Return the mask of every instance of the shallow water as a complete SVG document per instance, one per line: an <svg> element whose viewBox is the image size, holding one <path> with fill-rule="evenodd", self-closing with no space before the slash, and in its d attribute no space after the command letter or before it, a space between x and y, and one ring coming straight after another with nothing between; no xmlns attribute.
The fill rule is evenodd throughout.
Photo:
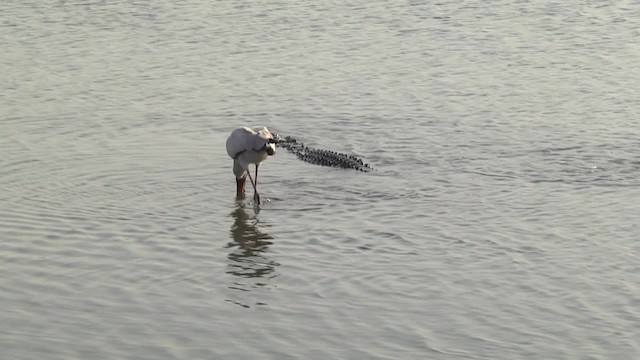
<svg viewBox="0 0 640 360"><path fill-rule="evenodd" d="M627 0L603 5L589 2L359 2L328 4L289 2L189 2L6 2L0 5L2 106L0 110L0 262L4 274L0 287L0 347L6 359L187 359L631 359L640 356L640 245L640 162L638 6ZM223 144L231 130L241 125L264 125L316 147L361 155L377 170L367 173L310 165L282 149L260 167L261 206L235 197L233 175Z"/></svg>

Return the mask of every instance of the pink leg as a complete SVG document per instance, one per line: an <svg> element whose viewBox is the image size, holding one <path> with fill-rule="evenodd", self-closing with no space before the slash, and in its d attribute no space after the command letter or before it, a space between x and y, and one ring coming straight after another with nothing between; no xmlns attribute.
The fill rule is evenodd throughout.
<svg viewBox="0 0 640 360"><path fill-rule="evenodd" d="M238 195L246 193L245 192L245 185L246 177L242 177L244 178L236 178L237 188L237 193Z"/></svg>

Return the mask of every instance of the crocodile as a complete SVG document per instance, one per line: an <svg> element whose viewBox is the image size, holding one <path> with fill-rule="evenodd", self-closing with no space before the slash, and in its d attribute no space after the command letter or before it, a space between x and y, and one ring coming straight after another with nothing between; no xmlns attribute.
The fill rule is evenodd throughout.
<svg viewBox="0 0 640 360"><path fill-rule="evenodd" d="M318 149L304 145L302 142L298 142L296 138L289 136L283 137L275 133L274 136L276 146L283 148L296 155L301 160L313 164L332 167L348 169L353 169L358 171L367 172L374 170L369 164L364 163L362 159L356 156L323 149Z"/></svg>

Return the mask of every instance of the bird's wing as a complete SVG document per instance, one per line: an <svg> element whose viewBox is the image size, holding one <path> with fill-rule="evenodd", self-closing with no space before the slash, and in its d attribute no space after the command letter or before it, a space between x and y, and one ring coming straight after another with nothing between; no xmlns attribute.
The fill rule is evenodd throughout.
<svg viewBox="0 0 640 360"><path fill-rule="evenodd" d="M272 133L268 130L266 126L262 126L258 127L254 127L252 130L256 132L258 136L266 140L270 139L274 138L273 137Z"/></svg>
<svg viewBox="0 0 640 360"><path fill-rule="evenodd" d="M256 139L256 132L251 129L246 127L242 127L237 129L233 131L227 140L226 145L227 152L230 157L235 158L239 152L250 150L254 148Z"/></svg>

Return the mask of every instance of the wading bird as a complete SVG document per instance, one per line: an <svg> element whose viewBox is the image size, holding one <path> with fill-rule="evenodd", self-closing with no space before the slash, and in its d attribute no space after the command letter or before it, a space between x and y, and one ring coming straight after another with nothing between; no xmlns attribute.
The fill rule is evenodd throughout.
<svg viewBox="0 0 640 360"><path fill-rule="evenodd" d="M252 128L244 127L233 130L226 142L226 147L228 155L233 159L233 173L235 174L237 187L237 195L242 195L245 191L245 181L248 176L254 189L254 201L260 205L260 197L257 190L258 170L260 163L275 154L275 141L274 136L265 126ZM251 176L249 164L255 164L255 179Z"/></svg>

